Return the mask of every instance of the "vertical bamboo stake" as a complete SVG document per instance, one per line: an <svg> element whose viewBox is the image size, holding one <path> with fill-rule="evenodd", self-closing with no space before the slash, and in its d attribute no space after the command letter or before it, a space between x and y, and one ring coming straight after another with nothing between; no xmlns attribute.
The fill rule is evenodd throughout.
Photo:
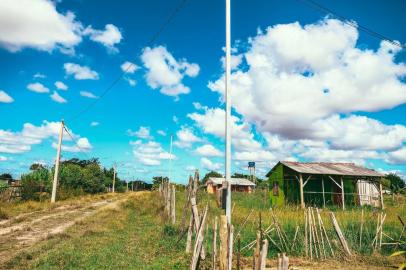
<svg viewBox="0 0 406 270"><path fill-rule="evenodd" d="M288 270L289 264L289 259L285 254L284 252L282 255L282 270Z"/></svg>
<svg viewBox="0 0 406 270"><path fill-rule="evenodd" d="M175 185L172 185L172 189L171 204L171 217L172 225L175 225L176 221L176 192Z"/></svg>
<svg viewBox="0 0 406 270"><path fill-rule="evenodd" d="M362 235L363 231L364 215L364 210L363 208L361 214L361 219L360 232L359 245L360 250L362 246Z"/></svg>
<svg viewBox="0 0 406 270"><path fill-rule="evenodd" d="M200 228L199 229L196 238L192 260L191 267L190 265L190 270L196 270L198 264L202 249L204 237L204 231L206 219L208 208L208 206L206 206L202 219Z"/></svg>
<svg viewBox="0 0 406 270"><path fill-rule="evenodd" d="M313 255L312 242L313 242L312 239L312 229L310 213L310 208L308 208L307 219L308 217L309 236L309 240L310 256L311 260L313 259Z"/></svg>
<svg viewBox="0 0 406 270"><path fill-rule="evenodd" d="M282 267L282 258L280 253L278 253L277 266L277 270L283 270Z"/></svg>
<svg viewBox="0 0 406 270"><path fill-rule="evenodd" d="M237 270L240 270L240 266L241 246L240 234L238 234L237 237Z"/></svg>
<svg viewBox="0 0 406 270"><path fill-rule="evenodd" d="M261 252L260 265L260 270L265 270L266 266L266 261L268 249L268 240L266 239L262 242L264 242L262 248Z"/></svg>
<svg viewBox="0 0 406 270"><path fill-rule="evenodd" d="M233 250L233 246L234 230L234 226L231 224L229 224L228 229L229 229L228 242L228 270L232 270L232 264Z"/></svg>
<svg viewBox="0 0 406 270"><path fill-rule="evenodd" d="M324 240L323 234L322 227L320 219L319 210L320 209L316 208L316 211L318 222L319 227L320 235L322 246L324 258L326 258L326 253L325 249Z"/></svg>
<svg viewBox="0 0 406 270"><path fill-rule="evenodd" d="M323 221L319 212L318 213L319 219L321 223L323 230L325 236L331 252L332 256L334 256L334 252L333 250L330 242L325 228L324 225Z"/></svg>
<svg viewBox="0 0 406 270"><path fill-rule="evenodd" d="M259 270L260 264L260 248L261 250L260 241L260 233L261 232L257 231L256 238L256 247L253 256L253 270Z"/></svg>
<svg viewBox="0 0 406 270"><path fill-rule="evenodd" d="M305 226L305 252L307 258L309 254L308 253L308 236L307 225L308 227L307 218L307 214L305 209L304 213L304 217L305 223L304 228Z"/></svg>
<svg viewBox="0 0 406 270"><path fill-rule="evenodd" d="M189 223L188 230L186 246L186 253L190 253L191 251L192 240L193 228L193 214L191 214Z"/></svg>
<svg viewBox="0 0 406 270"><path fill-rule="evenodd" d="M333 212L330 212L331 219L338 237L344 250L347 254L347 255L351 256L352 255L347 243L347 242L341 230Z"/></svg>
<svg viewBox="0 0 406 270"><path fill-rule="evenodd" d="M221 215L220 218L220 232L219 230L220 236L220 259L220 270L227 270L227 266L228 240L227 242L228 234L227 229L228 231L227 222L227 218L225 215Z"/></svg>
<svg viewBox="0 0 406 270"><path fill-rule="evenodd" d="M217 247L217 231L218 217L216 216L214 221L213 236L213 270L216 270L216 265Z"/></svg>

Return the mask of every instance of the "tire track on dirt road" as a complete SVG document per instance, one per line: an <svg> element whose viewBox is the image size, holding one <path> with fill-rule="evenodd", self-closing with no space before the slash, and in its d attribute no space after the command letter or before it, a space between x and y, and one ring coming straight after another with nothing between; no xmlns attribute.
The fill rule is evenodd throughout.
<svg viewBox="0 0 406 270"><path fill-rule="evenodd" d="M62 233L77 222L93 215L103 209L118 207L120 203L126 200L132 196L125 194L112 198L87 202L72 206L63 207L63 206L52 209L48 211L37 211L33 214L28 213L12 219L8 222L3 222L0 226L0 266L12 258L18 253L31 247L38 242L46 239L53 235Z"/></svg>

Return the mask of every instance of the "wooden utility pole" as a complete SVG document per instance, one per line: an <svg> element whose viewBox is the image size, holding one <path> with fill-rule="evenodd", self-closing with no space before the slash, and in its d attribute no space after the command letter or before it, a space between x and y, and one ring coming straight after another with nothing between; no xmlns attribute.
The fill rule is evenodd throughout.
<svg viewBox="0 0 406 270"><path fill-rule="evenodd" d="M54 175L52 191L51 199L51 203L54 203L56 199L56 194L58 182L59 167L61 150L62 141L63 135L64 126L64 122L62 119L61 123L58 141L57 152L55 164Z"/></svg>
<svg viewBox="0 0 406 270"><path fill-rule="evenodd" d="M115 190L115 185L116 171L116 164L114 164L113 167L113 178L112 191L114 194Z"/></svg>

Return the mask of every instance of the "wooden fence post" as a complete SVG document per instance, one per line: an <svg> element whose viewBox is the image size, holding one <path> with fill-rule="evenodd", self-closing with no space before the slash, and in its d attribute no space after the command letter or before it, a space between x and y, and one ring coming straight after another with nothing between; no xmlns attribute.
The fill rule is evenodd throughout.
<svg viewBox="0 0 406 270"><path fill-rule="evenodd" d="M216 265L217 247L217 231L218 221L218 217L216 216L214 221L213 236L213 270L216 270Z"/></svg>
<svg viewBox="0 0 406 270"><path fill-rule="evenodd" d="M197 233L196 240L194 248L194 252L192 258L192 262L190 268L190 270L196 270L198 265L203 245L204 236L205 224L207 215L208 207L207 205L204 212L201 223L201 225Z"/></svg>
<svg viewBox="0 0 406 270"><path fill-rule="evenodd" d="M265 270L266 268L266 261L268 249L268 241L266 238L263 242L262 250L261 251L260 266L260 270Z"/></svg>
<svg viewBox="0 0 406 270"><path fill-rule="evenodd" d="M191 251L192 240L193 228L193 214L191 214L189 224L187 237L186 248L186 253L190 253Z"/></svg>
<svg viewBox="0 0 406 270"><path fill-rule="evenodd" d="M347 254L347 255L351 256L352 255L347 243L347 242L341 230L333 212L330 212L331 219L338 237L344 250Z"/></svg>
<svg viewBox="0 0 406 270"><path fill-rule="evenodd" d="M172 225L175 225L176 221L176 192L175 185L172 185L171 196L171 217Z"/></svg>
<svg viewBox="0 0 406 270"><path fill-rule="evenodd" d="M220 259L220 270L227 270L227 263L228 243L228 233L227 218L225 215L221 215L220 218L220 232L219 230L220 236Z"/></svg>

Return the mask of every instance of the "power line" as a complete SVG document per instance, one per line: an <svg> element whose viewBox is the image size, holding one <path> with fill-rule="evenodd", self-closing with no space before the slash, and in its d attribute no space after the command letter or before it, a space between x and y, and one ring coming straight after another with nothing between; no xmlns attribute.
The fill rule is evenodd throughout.
<svg viewBox="0 0 406 270"><path fill-rule="evenodd" d="M403 49L406 48L406 46L392 39L373 30L362 25L358 24L353 21L350 20L345 17L340 15L333 11L312 0L297 0L302 2L308 6L319 11L323 13L327 13L327 14L337 18L344 23L352 27L360 30L370 35L371 36L381 40L386 41L394 45Z"/></svg>
<svg viewBox="0 0 406 270"><path fill-rule="evenodd" d="M89 110L101 100L128 72L131 69L135 66L134 64L130 62L127 66L112 83L108 85L108 86L102 93L99 97L100 98L96 99L86 107L67 121L72 122L78 118ZM150 39L147 43L147 46L152 46L155 41L157 40L160 35L165 29L172 21L185 5L188 0L181 0L181 1L170 15L164 22L158 30Z"/></svg>
<svg viewBox="0 0 406 270"><path fill-rule="evenodd" d="M66 132L69 136L74 142L76 146L80 149L82 153L84 153L89 160L91 159L89 155L87 155L86 150L87 149L82 148L79 144L77 140L73 137L66 127L65 125L64 128Z"/></svg>

